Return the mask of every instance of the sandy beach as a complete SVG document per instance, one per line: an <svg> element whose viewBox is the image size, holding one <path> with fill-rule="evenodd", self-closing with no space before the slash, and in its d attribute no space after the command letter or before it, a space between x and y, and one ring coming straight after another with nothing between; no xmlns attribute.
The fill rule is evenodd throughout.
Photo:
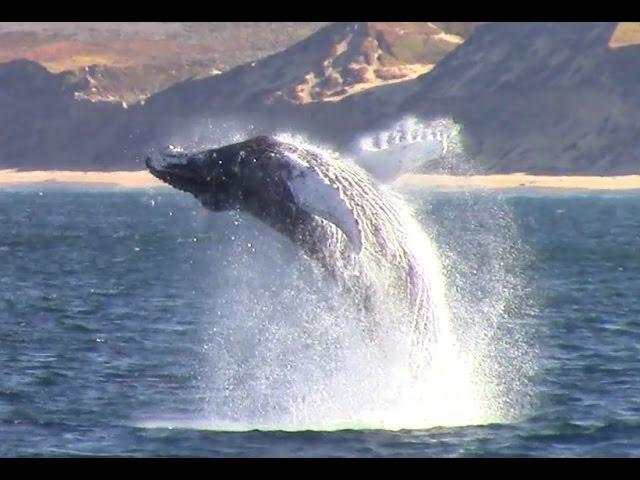
<svg viewBox="0 0 640 480"><path fill-rule="evenodd" d="M640 189L640 175L608 176L546 176L515 173L516 174L463 176L441 175L406 175L399 178L395 183L402 186L413 187L456 189L546 189L573 190L627 190Z"/></svg>
<svg viewBox="0 0 640 480"><path fill-rule="evenodd" d="M412 175L403 175L396 181L396 185L403 187L450 189L460 190L475 189L522 189L607 190L625 190L640 189L640 175L610 176L544 176L520 174L463 176L441 175ZM75 171L32 171L0 170L0 189L19 186L62 187L72 185L81 185L87 187L146 188L163 186L165 185L146 171L87 172Z"/></svg>
<svg viewBox="0 0 640 480"><path fill-rule="evenodd" d="M146 188L165 185L145 170L137 171L121 171L107 172L89 171L85 172L79 171L32 171L0 170L0 189L8 187L35 185L46 187L65 186L71 184L87 186L104 187L137 188Z"/></svg>

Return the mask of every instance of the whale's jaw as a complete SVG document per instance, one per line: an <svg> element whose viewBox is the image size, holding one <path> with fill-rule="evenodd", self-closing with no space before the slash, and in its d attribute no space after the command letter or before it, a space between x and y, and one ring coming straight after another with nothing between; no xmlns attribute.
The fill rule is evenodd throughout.
<svg viewBox="0 0 640 480"><path fill-rule="evenodd" d="M169 145L162 153L154 152L146 158L145 163L150 173L159 179L176 189L191 194L202 203L205 208L215 211L222 211L242 208L242 192L235 181L235 176L233 172L235 163L234 156L218 159L214 150L195 153L188 153Z"/></svg>
<svg viewBox="0 0 640 480"><path fill-rule="evenodd" d="M205 188L205 177L201 170L195 162L189 160L189 156L185 153L169 145L162 153L155 152L151 153L145 160L146 167L152 175L173 187L184 192L195 194Z"/></svg>

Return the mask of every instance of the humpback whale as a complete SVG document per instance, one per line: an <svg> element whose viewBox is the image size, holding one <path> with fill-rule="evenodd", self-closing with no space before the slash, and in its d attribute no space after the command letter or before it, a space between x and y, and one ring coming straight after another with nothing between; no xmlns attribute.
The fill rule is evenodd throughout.
<svg viewBox="0 0 640 480"><path fill-rule="evenodd" d="M428 317L429 291L422 265L416 259L416 245L410 241L411 220L401 199L369 172L354 162L321 150L267 136L259 136L241 142L196 152L188 152L170 145L164 151L151 153L145 160L150 173L176 189L192 194L205 208L215 212L234 210L244 211L293 241L307 257L318 263L361 308L366 322L375 322L370 312L390 298L401 299L394 316L415 333L415 338L423 338ZM403 166L398 164L386 169L381 176L387 179L403 172ZM400 143L405 151L416 153L414 144L425 139L416 137ZM368 148L364 156L367 161L376 156L381 148ZM364 331L376 328L368 323ZM443 154L436 147L435 155Z"/></svg>

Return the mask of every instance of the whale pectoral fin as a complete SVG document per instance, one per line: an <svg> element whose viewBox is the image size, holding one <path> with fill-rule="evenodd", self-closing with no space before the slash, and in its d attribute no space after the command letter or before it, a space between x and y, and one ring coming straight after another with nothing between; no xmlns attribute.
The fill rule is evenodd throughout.
<svg viewBox="0 0 640 480"><path fill-rule="evenodd" d="M357 220L336 186L332 185L319 175L317 171L309 167L298 169L288 182L289 188L298 206L313 215L317 216L334 224L346 235L357 254L362 250L362 234Z"/></svg>
<svg viewBox="0 0 640 480"><path fill-rule="evenodd" d="M459 134L460 126L448 119L425 122L412 117L406 117L389 129L360 136L350 147L350 154L356 163L366 170L376 179L383 182L391 182L403 174L415 172L430 162L443 158L448 152L451 142L455 143Z"/></svg>
<svg viewBox="0 0 640 480"><path fill-rule="evenodd" d="M391 146L386 149L374 150L362 150L357 157L357 161L361 167L368 171L374 178L384 183L390 183L403 174L414 172L421 166L427 162L439 158L444 152L444 148L441 142L431 140L428 140L418 143L404 145L400 144Z"/></svg>

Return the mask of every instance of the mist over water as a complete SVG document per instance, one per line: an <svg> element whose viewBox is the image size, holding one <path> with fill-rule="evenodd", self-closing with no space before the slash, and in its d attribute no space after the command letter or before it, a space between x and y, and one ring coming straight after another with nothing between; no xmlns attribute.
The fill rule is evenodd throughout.
<svg viewBox="0 0 640 480"><path fill-rule="evenodd" d="M443 206L422 194L419 218L412 210L412 191L406 191L403 198L390 191L408 234L407 241L423 273L429 306L423 329L404 328L400 316L405 315L400 299L385 297L373 314L375 318L364 318L359 307L291 243L244 213L213 214L204 211L197 214L218 233L209 250L216 249L217 262L211 262L210 280L211 290L206 313L200 322L204 343L204 361L197 370L200 411L194 418L170 419L166 417L143 421L142 427L180 427L219 430L248 430L423 429L438 426L476 425L514 421L525 415L533 400L529 382L536 368L533 332L517 320L536 304L522 272L528 257L521 244L510 210L499 196L459 195L454 203ZM231 124L222 142L242 140ZM302 136L283 134L281 139L309 146ZM375 326L373 336L363 329L363 321ZM437 135L412 133L408 136L413 139ZM437 128L457 128L452 124L438 122ZM414 130L419 127L413 120L407 124ZM219 242L221 233L228 241Z"/></svg>

